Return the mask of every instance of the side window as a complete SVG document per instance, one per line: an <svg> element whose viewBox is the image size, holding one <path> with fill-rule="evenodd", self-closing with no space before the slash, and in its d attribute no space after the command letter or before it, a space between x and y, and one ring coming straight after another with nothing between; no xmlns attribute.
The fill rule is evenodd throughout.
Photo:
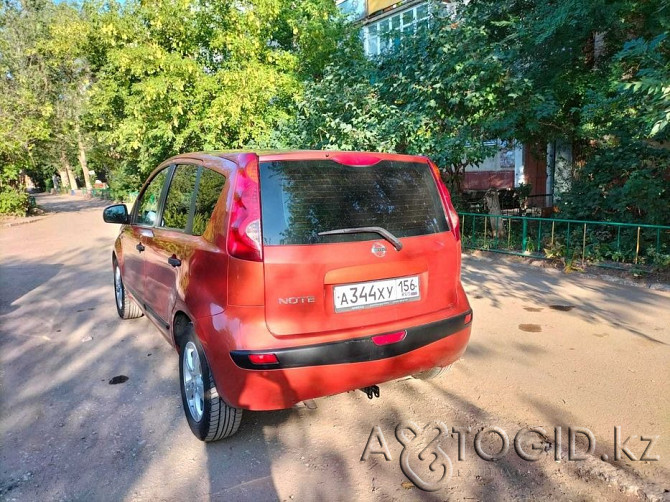
<svg viewBox="0 0 670 502"><path fill-rule="evenodd" d="M187 228L193 195L195 191L197 177L198 167L191 165L178 165L172 178L165 202L161 224L160 226L185 231Z"/></svg>
<svg viewBox="0 0 670 502"><path fill-rule="evenodd" d="M141 195L137 205L137 212L134 224L153 226L156 222L158 207L162 191L168 171L168 167L159 172L152 180Z"/></svg>
<svg viewBox="0 0 670 502"><path fill-rule="evenodd" d="M221 174L205 168L202 168L196 200L196 204L192 232L195 235L202 235L208 223L212 216L213 211L225 184L226 178Z"/></svg>

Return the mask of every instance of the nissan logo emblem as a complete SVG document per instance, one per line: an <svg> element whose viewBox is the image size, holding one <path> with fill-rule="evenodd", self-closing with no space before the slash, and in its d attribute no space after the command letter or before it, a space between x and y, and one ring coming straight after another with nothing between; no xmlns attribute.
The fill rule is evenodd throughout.
<svg viewBox="0 0 670 502"><path fill-rule="evenodd" d="M378 243L374 243L371 249L371 251L375 256L380 257L384 257L386 253L386 248L383 244L376 242Z"/></svg>

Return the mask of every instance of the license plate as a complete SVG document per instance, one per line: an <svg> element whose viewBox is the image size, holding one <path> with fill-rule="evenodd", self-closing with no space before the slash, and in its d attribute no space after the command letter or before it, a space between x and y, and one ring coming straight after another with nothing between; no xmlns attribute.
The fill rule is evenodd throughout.
<svg viewBox="0 0 670 502"><path fill-rule="evenodd" d="M419 276L406 277L338 286L334 287L334 302L335 312L342 312L420 300Z"/></svg>

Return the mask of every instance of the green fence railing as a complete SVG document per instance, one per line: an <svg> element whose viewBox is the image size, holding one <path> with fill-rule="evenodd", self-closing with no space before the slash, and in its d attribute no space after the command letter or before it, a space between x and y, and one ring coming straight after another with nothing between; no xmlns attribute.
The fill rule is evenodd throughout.
<svg viewBox="0 0 670 502"><path fill-rule="evenodd" d="M649 265L665 268L670 267L670 226L579 220L471 213L460 213L462 239L464 248L484 250L502 253L543 258L561 258L570 263L580 260L583 265L588 263L606 267L622 268L622 264Z"/></svg>
<svg viewBox="0 0 670 502"><path fill-rule="evenodd" d="M111 200L112 196L111 197L111 192L109 188L94 188L90 189L82 188L80 193L85 196L89 195L93 197L99 198L105 200Z"/></svg>
<svg viewBox="0 0 670 502"><path fill-rule="evenodd" d="M91 189L81 188L80 191L83 196L95 197L104 200L117 201L121 201L132 204L138 196L139 191L115 191L109 188L93 188Z"/></svg>

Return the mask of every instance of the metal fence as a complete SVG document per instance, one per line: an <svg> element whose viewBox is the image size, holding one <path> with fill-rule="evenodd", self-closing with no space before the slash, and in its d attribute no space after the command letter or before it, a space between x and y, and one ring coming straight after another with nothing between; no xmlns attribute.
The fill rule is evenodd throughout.
<svg viewBox="0 0 670 502"><path fill-rule="evenodd" d="M462 239L464 248L476 249L516 255L564 259L568 265L580 260L582 265L589 263L605 267L622 268L624 264L645 265L666 268L670 268L670 226L577 220L473 213L460 213Z"/></svg>
<svg viewBox="0 0 670 502"><path fill-rule="evenodd" d="M73 194L78 193L85 197L93 197L104 200L117 201L123 201L127 203L133 203L137 197L139 192L137 191L114 191L109 188L94 188L88 189L84 187L76 190L61 187L58 192L62 194Z"/></svg>
<svg viewBox="0 0 670 502"><path fill-rule="evenodd" d="M99 198L105 200L109 200L113 199L110 188L91 188L93 189L82 188L80 193L84 196L89 196Z"/></svg>

